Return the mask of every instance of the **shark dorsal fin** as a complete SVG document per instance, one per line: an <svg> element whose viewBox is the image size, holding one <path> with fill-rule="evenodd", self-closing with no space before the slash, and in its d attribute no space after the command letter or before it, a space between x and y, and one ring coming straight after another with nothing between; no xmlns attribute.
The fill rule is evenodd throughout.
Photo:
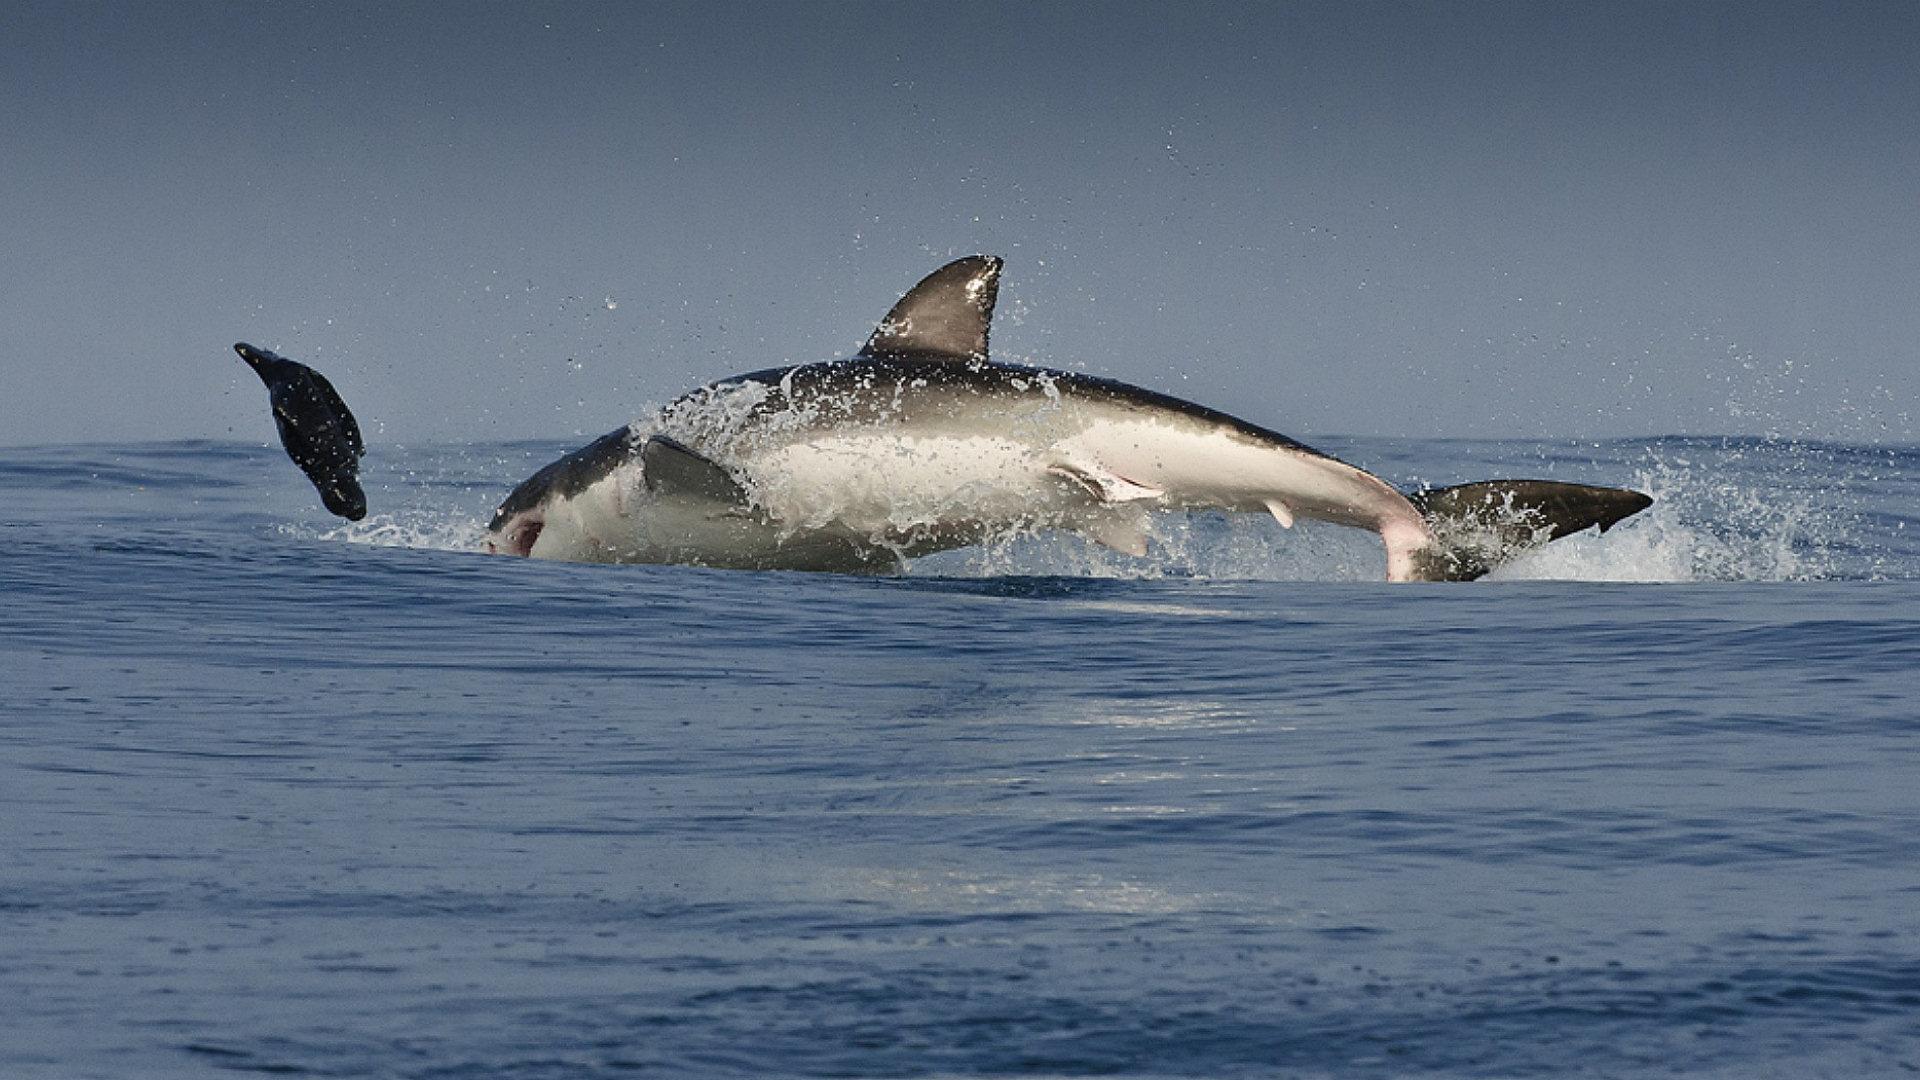
<svg viewBox="0 0 1920 1080"><path fill-rule="evenodd" d="M976 255L956 260L931 273L905 295L883 319L859 354L861 358L935 360L974 362L987 360L989 327L996 298L1002 260L994 256Z"/></svg>

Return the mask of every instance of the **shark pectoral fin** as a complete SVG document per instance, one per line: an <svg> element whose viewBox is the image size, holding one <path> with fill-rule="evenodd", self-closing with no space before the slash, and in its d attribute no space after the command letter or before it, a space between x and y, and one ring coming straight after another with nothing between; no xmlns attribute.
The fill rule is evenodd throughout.
<svg viewBox="0 0 1920 1080"><path fill-rule="evenodd" d="M1072 464L1057 464L1049 467L1048 472L1074 481L1103 503L1125 503L1162 498L1165 493L1160 489L1140 484L1098 467Z"/></svg>
<svg viewBox="0 0 1920 1080"><path fill-rule="evenodd" d="M724 468L673 440L662 436L652 436L640 451L644 483L649 491L659 496L691 498L743 509L749 504L749 495Z"/></svg>
<svg viewBox="0 0 1920 1080"><path fill-rule="evenodd" d="M1148 552L1147 514L1138 508L1112 513L1104 513L1076 525L1074 530L1085 538L1112 550L1135 557L1145 556Z"/></svg>
<svg viewBox="0 0 1920 1080"><path fill-rule="evenodd" d="M1276 498L1264 499L1265 507L1277 522L1283 527L1291 529L1294 524L1294 516L1290 508L1282 501Z"/></svg>

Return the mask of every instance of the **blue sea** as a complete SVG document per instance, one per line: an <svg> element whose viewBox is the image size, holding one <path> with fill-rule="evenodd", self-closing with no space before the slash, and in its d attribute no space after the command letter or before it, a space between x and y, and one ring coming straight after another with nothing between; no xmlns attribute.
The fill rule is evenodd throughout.
<svg viewBox="0 0 1920 1080"><path fill-rule="evenodd" d="M1044 535L927 560L892 578L538 563L477 553L483 522L507 489L572 444L375 446L367 462L368 520L332 520L279 447L254 441L0 449L0 1077L17 1078L288 1076L409 1078L792 1077L1900 1077L1920 1072L1920 534L1920 449L1751 439L1667 439L1599 442L1314 441L1401 484L1534 476L1641 487L1657 504L1604 536L1577 536L1472 585L1385 585L1378 538L1340 529L1203 515L1162 521L1148 560Z"/></svg>

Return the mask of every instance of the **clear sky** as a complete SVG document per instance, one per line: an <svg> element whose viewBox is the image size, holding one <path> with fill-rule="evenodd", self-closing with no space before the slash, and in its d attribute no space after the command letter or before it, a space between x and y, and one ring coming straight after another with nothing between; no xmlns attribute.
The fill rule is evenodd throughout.
<svg viewBox="0 0 1920 1080"><path fill-rule="evenodd" d="M264 392L228 346L245 339L326 371L378 442L594 436L699 383L743 370L850 354L903 290L951 256L984 251L1008 258L994 343L999 358L1088 370L1185 396L1294 435L1561 436L1742 433L1913 442L1920 376L1920 5L1663 2L1118 4L936 3L48 3L0 8L0 444L197 437L272 440Z"/></svg>

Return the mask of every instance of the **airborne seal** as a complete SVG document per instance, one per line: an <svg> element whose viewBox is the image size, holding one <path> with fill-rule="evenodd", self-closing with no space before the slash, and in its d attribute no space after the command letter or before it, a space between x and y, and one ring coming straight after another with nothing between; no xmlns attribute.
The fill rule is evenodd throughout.
<svg viewBox="0 0 1920 1080"><path fill-rule="evenodd" d="M357 480L359 461L366 451L357 422L332 384L315 369L246 343L236 343L234 349L268 386L274 420L285 451L315 485L328 511L354 522L363 519L367 512L366 498Z"/></svg>

